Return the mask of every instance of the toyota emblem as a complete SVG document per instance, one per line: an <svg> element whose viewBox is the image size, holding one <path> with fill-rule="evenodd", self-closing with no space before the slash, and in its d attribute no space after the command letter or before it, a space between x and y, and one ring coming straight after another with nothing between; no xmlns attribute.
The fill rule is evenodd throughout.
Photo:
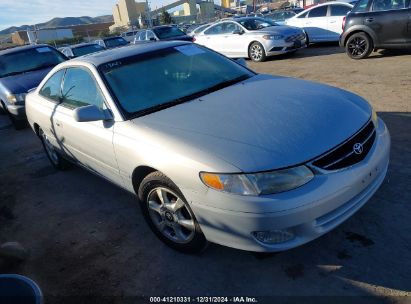
<svg viewBox="0 0 411 304"><path fill-rule="evenodd" d="M363 145L361 143L357 143L355 144L354 144L353 148L353 152L358 155L362 154L363 150Z"/></svg>

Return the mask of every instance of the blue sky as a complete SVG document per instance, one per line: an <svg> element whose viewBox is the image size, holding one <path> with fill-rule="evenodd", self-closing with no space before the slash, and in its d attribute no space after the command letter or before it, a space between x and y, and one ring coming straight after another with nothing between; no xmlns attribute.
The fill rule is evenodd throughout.
<svg viewBox="0 0 411 304"><path fill-rule="evenodd" d="M2 30L13 25L18 26L26 24L32 25L32 24L45 22L55 17L70 17L89 16L93 17L102 15L111 14L112 8L117 1L115 0L0 0L0 30ZM165 4L172 3L174 0L150 0L149 3L152 8L159 7Z"/></svg>

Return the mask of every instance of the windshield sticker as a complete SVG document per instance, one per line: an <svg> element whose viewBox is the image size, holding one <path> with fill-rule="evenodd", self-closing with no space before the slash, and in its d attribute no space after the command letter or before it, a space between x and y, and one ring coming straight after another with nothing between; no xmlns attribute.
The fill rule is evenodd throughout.
<svg viewBox="0 0 411 304"><path fill-rule="evenodd" d="M51 52L51 49L47 47L39 47L41 48L36 48L37 52L41 53L50 52Z"/></svg>
<svg viewBox="0 0 411 304"><path fill-rule="evenodd" d="M187 56L192 56L205 53L205 51L201 49L194 45L182 45L184 46L180 46L173 48Z"/></svg>

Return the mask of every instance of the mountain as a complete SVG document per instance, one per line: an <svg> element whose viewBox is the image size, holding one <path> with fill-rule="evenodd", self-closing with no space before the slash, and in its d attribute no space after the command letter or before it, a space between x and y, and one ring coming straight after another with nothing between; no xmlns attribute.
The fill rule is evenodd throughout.
<svg viewBox="0 0 411 304"><path fill-rule="evenodd" d="M91 24L96 23L113 22L113 15L103 15L105 16L92 17L86 16L78 17L74 17L54 18L48 21L48 22L36 24L38 29L45 28L63 27L66 26L74 25ZM33 25L23 25L21 26L13 26L6 29L0 31L0 35L7 35L12 33L16 31L31 29L33 28Z"/></svg>

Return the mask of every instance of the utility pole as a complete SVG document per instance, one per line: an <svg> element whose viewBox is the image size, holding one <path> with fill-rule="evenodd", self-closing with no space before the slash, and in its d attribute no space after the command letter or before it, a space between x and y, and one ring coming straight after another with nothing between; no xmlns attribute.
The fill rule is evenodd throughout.
<svg viewBox="0 0 411 304"><path fill-rule="evenodd" d="M152 28L153 26L152 22L150 9L149 5L148 0L146 0L146 7L148 20L149 24L149 27Z"/></svg>

